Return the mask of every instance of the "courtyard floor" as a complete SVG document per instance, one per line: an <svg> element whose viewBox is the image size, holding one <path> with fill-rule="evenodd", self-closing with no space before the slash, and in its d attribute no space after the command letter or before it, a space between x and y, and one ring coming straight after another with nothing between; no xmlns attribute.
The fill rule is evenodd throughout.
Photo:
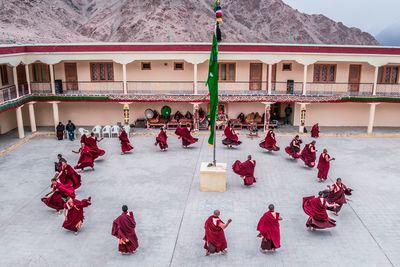
<svg viewBox="0 0 400 267"><path fill-rule="evenodd" d="M208 147L205 135L199 136L199 142L188 149L182 149L179 141L174 135L169 138L170 150L161 153L154 145L154 136L135 136L130 138L135 147L133 154L120 155L119 142L116 138L107 138L98 145L106 151L105 157L95 162L95 170L82 172L82 186L77 191L78 199L92 196L92 205L85 210L85 221L81 232L76 236L62 228L63 217L47 207L40 200L49 190L56 154L61 153L73 166L79 157L70 150L78 150L79 142L57 141L51 137L37 137L0 158L0 266L200 266L400 266L400 210L397 206L400 202L400 159L399 154L400 138L322 138L317 140L317 149L327 148L336 161L332 161L329 182L322 184L316 181L317 170L305 168L302 162L289 159L284 150L291 138L277 135L281 151L274 153L265 152L258 147L259 139L251 139L241 136L243 144L235 150L218 146L217 161L228 163L228 187L226 193L204 193L199 191L199 170L201 162L209 161L212 157L212 149ZM305 224L307 217L301 208L302 197L316 194L337 177L342 177L344 183L355 190L348 205L344 206L337 220L337 227L328 230L312 232L306 230ZM127 204L135 215L140 246L136 254L122 257L117 251L117 239L110 234L113 219L119 215L122 204ZM275 254L263 254L259 252L260 239L256 238L256 225L269 203L273 203L284 219L281 223L281 248ZM228 240L228 254L224 256L216 255L205 257L203 248L204 222L214 209L220 209L222 220L232 218L233 222L225 232ZM257 162L256 172L257 182L253 187L245 188L240 178L229 168L236 159L244 160L251 153ZM305 143L311 138L304 138Z"/></svg>

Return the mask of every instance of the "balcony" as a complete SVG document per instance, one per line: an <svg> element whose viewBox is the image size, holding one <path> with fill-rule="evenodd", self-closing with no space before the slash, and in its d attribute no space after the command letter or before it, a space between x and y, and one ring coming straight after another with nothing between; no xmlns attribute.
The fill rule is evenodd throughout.
<svg viewBox="0 0 400 267"><path fill-rule="evenodd" d="M73 82L62 82L62 91L58 90L56 85L56 93L58 94L62 93L68 95L105 95L112 94L116 95L124 93L123 88L123 81L103 81L99 82L87 81L75 81Z"/></svg>
<svg viewBox="0 0 400 267"><path fill-rule="evenodd" d="M8 86L1 89L0 90L0 103L2 103L16 98L17 97L16 88L13 84L12 86Z"/></svg>
<svg viewBox="0 0 400 267"><path fill-rule="evenodd" d="M235 81L231 82L219 82L218 86L219 88L219 95L227 96L234 95L240 95L259 96L268 95L268 91L266 90L267 86L267 82L261 82L263 81L258 82L240 81ZM206 85L206 81L198 81L198 94L208 94L209 91Z"/></svg>
<svg viewBox="0 0 400 267"><path fill-rule="evenodd" d="M271 86L272 86L271 91L272 95L302 95L303 91L303 82L290 82L276 81L272 81Z"/></svg>
<svg viewBox="0 0 400 267"><path fill-rule="evenodd" d="M352 96L371 96L373 93L373 83L307 83L307 95L320 96L331 96L335 95Z"/></svg>
<svg viewBox="0 0 400 267"><path fill-rule="evenodd" d="M41 94L46 93L51 93L51 83L49 82L31 82L31 92L33 93L37 93Z"/></svg>
<svg viewBox="0 0 400 267"><path fill-rule="evenodd" d="M167 95L167 94L171 95L175 94L184 95L189 95L194 93L194 83L191 81L127 81L127 90L129 95Z"/></svg>
<svg viewBox="0 0 400 267"><path fill-rule="evenodd" d="M376 95L383 96L400 96L400 84L377 84L377 86Z"/></svg>

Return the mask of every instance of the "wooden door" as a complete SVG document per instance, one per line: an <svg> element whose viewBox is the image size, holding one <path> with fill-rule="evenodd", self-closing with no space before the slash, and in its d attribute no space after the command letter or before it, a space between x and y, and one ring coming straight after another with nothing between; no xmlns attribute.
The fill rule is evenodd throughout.
<svg viewBox="0 0 400 267"><path fill-rule="evenodd" d="M66 89L69 90L78 90L78 83L77 68L76 63L64 63L65 70L66 84Z"/></svg>
<svg viewBox="0 0 400 267"><path fill-rule="evenodd" d="M262 63L250 63L250 77L249 90L261 90L262 88Z"/></svg>
<svg viewBox="0 0 400 267"><path fill-rule="evenodd" d="M359 92L360 87L361 69L361 65L355 65L351 64L349 68L349 91L354 93L355 92Z"/></svg>
<svg viewBox="0 0 400 267"><path fill-rule="evenodd" d="M24 95L28 93L28 87L26 77L25 65L21 64L17 66L17 77L19 90L21 95Z"/></svg>

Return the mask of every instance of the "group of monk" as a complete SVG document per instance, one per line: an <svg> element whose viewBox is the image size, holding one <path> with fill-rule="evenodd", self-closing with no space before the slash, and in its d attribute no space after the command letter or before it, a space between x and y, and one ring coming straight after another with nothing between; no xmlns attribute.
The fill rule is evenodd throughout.
<svg viewBox="0 0 400 267"><path fill-rule="evenodd" d="M80 169L82 172L85 168L89 167L93 169L91 170L94 170L94 161L105 154L105 151L99 148L97 144L99 142L103 140L103 138L99 139L95 136L93 132L88 136L86 134L82 134L80 141L80 145L81 145L78 151L72 151L80 155L77 163L74 168L76 169Z"/></svg>

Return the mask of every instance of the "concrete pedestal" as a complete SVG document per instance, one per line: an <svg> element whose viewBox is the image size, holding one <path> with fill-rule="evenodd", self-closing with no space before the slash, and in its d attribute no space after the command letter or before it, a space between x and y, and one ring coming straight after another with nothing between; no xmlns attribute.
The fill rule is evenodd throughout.
<svg viewBox="0 0 400 267"><path fill-rule="evenodd" d="M207 192L225 192L226 190L227 172L227 164L225 163L217 163L217 166L213 167L208 167L209 162L202 162L200 170L200 191Z"/></svg>

